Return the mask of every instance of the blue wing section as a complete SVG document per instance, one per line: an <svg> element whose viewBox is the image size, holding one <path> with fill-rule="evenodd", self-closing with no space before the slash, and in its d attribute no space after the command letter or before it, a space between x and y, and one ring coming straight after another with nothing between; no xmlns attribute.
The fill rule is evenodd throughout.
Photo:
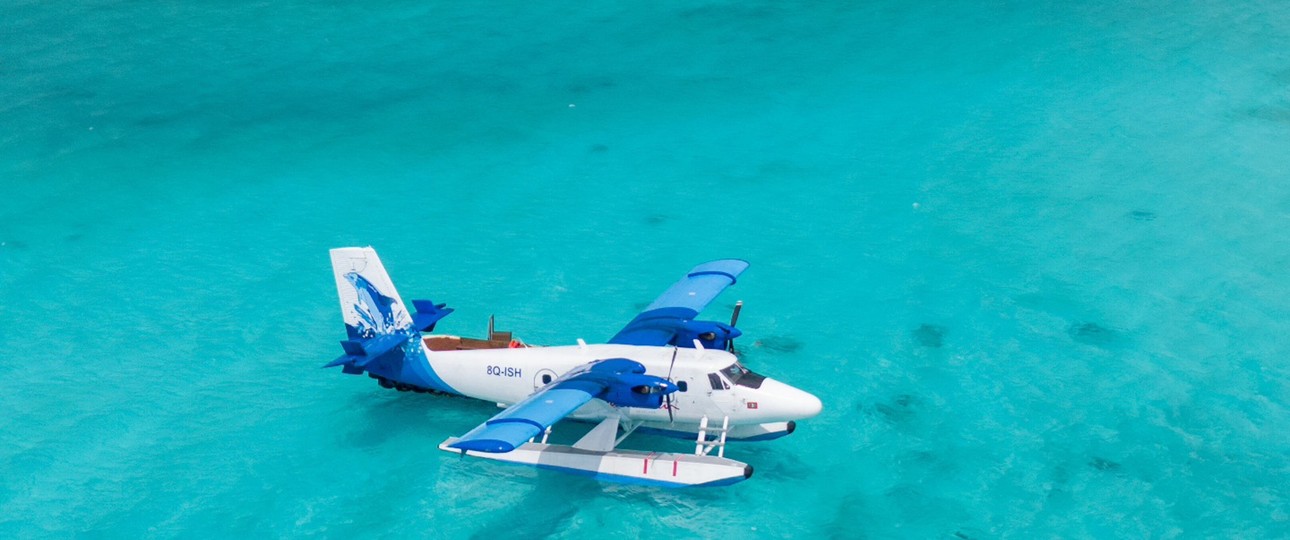
<svg viewBox="0 0 1290 540"><path fill-rule="evenodd" d="M676 391L676 386L666 379L645 375L645 367L637 361L621 358L611 358L591 362L575 368L554 382L503 411L464 435L450 446L457 449L496 453L505 453L535 437L551 425L559 421L593 399L601 398L618 406L659 408L664 396Z"/></svg>
<svg viewBox="0 0 1290 540"><path fill-rule="evenodd" d="M451 446L459 449L498 453L508 452L540 434L549 426L557 422L591 400L605 389L604 385L580 381L569 381L561 384L554 384L513 405L464 435Z"/></svg>
<svg viewBox="0 0 1290 540"><path fill-rule="evenodd" d="M690 324L692 320L726 288L736 283L738 276L749 267L749 262L737 259L726 259L708 262L697 266L683 278L671 286L608 342L614 344L647 345L671 345L679 333L689 334L703 331Z"/></svg>

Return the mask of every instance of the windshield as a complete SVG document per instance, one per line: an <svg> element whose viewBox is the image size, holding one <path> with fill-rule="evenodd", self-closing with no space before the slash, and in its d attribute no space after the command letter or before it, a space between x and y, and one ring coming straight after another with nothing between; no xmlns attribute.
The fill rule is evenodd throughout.
<svg viewBox="0 0 1290 540"><path fill-rule="evenodd" d="M737 362L720 371L730 382L737 385L752 388L759 388L765 379L765 377L750 371Z"/></svg>

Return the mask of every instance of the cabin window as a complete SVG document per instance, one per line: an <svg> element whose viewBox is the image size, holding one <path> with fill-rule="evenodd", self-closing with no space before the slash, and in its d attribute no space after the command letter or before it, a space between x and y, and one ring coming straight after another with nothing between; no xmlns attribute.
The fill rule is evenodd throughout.
<svg viewBox="0 0 1290 540"><path fill-rule="evenodd" d="M543 374L541 377L542 382L544 385L550 383L553 377L549 374Z"/></svg>
<svg viewBox="0 0 1290 540"><path fill-rule="evenodd" d="M688 385L686 381L677 381L676 384L680 392L684 392L688 391Z"/></svg>
<svg viewBox="0 0 1290 540"><path fill-rule="evenodd" d="M728 384L716 373L709 373L708 377L713 390L726 390L730 388Z"/></svg>

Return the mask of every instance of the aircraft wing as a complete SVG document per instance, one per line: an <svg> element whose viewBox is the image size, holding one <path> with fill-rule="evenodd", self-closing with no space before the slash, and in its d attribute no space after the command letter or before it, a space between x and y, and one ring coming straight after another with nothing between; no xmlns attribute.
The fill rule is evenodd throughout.
<svg viewBox="0 0 1290 540"><path fill-rule="evenodd" d="M507 408L481 425L468 432L449 446L457 449L496 453L509 452L540 434L548 427L562 419L593 399L606 393L616 381L612 376L627 372L644 373L645 367L637 362L625 359L606 359L593 361L578 367L519 402Z"/></svg>
<svg viewBox="0 0 1290 540"><path fill-rule="evenodd" d="M608 342L613 344L648 345L668 345L682 325L695 317L726 288L736 283L737 277L748 268L749 262L737 259L725 259L712 261L698 265L684 277L670 287Z"/></svg>

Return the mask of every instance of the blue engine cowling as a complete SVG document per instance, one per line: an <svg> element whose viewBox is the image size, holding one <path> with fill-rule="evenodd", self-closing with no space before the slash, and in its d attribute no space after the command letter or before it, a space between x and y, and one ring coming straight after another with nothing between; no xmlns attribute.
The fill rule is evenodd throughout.
<svg viewBox="0 0 1290 540"><path fill-rule="evenodd" d="M649 375L633 374L618 374L600 398L619 407L660 408L664 402L666 395L676 391L677 386L665 379Z"/></svg>
<svg viewBox="0 0 1290 540"><path fill-rule="evenodd" d="M664 378L645 374L645 367L638 362L623 358L611 358L595 363L584 373L572 374L572 380L582 380L595 381L603 385L605 389L595 396L614 405L622 407L657 408L661 407L665 400L665 396L677 390L677 386Z"/></svg>
<svg viewBox="0 0 1290 540"><path fill-rule="evenodd" d="M670 344L681 348L694 348L693 342L697 339L706 349L726 349L730 340L742 335L741 331L730 325L714 321L704 321L693 320L685 322L677 328L675 336Z"/></svg>

